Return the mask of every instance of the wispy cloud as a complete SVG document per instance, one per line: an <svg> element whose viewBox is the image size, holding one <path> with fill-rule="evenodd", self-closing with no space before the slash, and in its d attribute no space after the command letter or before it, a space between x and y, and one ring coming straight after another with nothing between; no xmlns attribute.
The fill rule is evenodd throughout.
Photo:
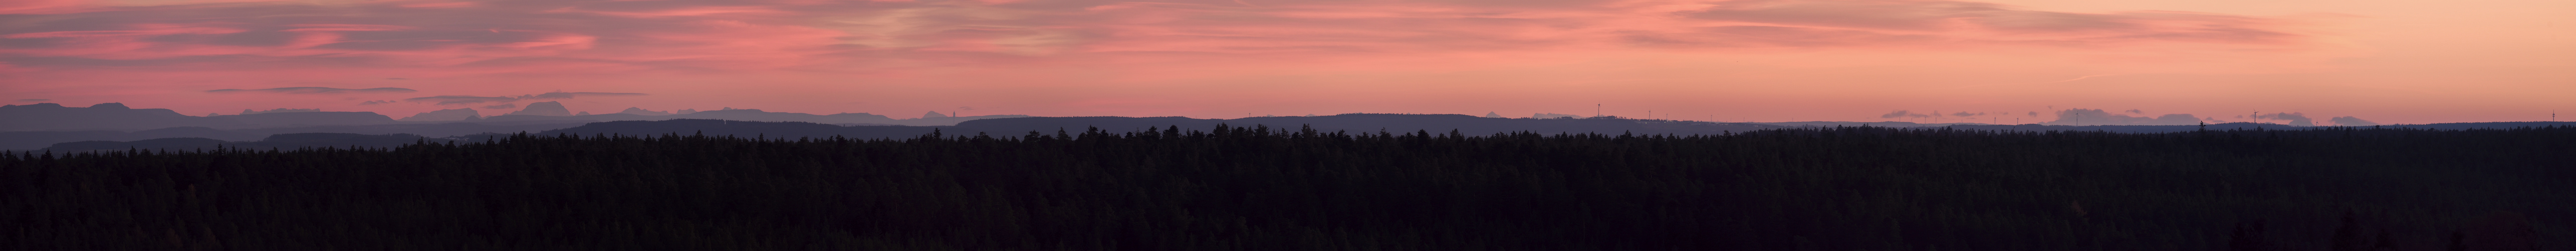
<svg viewBox="0 0 2576 251"><path fill-rule="evenodd" d="M1481 2L1434 0L1354 1L1301 1L1248 5L1237 2L1151 2L1088 0L1033 2L956 0L888 1L534 1L492 6L472 1L423 0L306 4L288 1L247 4L176 5L144 8L98 8L30 15L27 22L0 25L0 38L24 42L0 43L0 54L39 57L2 59L37 67L61 63L44 58L84 58L159 65L205 59L316 61L375 66L464 66L486 71L518 66L522 72L660 69L808 69L820 65L1025 60L1014 56L1157 53L1267 54L1273 56L1400 52L1503 52L1541 48L1694 48L2043 46L2088 48L2171 43L2282 48L2307 40L2272 18L2189 12L2074 13L2031 10L1985 2L1897 0L1825 1L1821 0L1641 1L1596 0Z"/></svg>
<svg viewBox="0 0 2576 251"><path fill-rule="evenodd" d="M1290 81L1301 75L1374 76L1402 83L1414 73L1463 72L1586 61L1619 62L1634 55L1672 55L1676 62L1704 62L1745 55L1810 60L1779 65L1869 62L1872 54L2045 55L2000 57L2044 64L2070 58L2117 58L2121 65L2181 58L2289 58L2264 55L2303 55L2335 40L2300 32L2295 18L2183 12L2061 12L1974 1L1904 0L1568 0L1554 1L1360 0L1267 1L981 0L828 1L745 0L583 1L294 1L224 0L216 1L132 1L113 7L82 1L41 1L63 6L0 9L12 22L0 22L0 70L62 73L43 85L68 86L107 82L258 81L285 79L325 82L356 79L437 89L403 101L458 105L632 94L572 92L511 96L532 87L765 97L750 92L849 91L835 79L871 79L871 85L972 86L981 90L1053 90L1061 86L1111 86L1269 79L1288 90L1331 90L1348 81ZM1166 98L1090 94L1116 88L1061 88L1093 99L984 103L1019 111L1082 108L1055 112L1150 112L1234 109L1180 98L1143 109L1092 100L1161 100ZM1696 70L1640 72L1640 87L1695 82ZM1601 69L1653 68L1606 64L1542 70L1564 76ZM736 80L746 88L695 89L672 86ZM1765 78L1797 78L1809 71L1780 71ZM1234 88L1174 90L1249 93ZM1200 98L1243 105L1235 97ZM2084 71L2034 81L2065 79Z"/></svg>
<svg viewBox="0 0 2576 251"><path fill-rule="evenodd" d="M16 101L25 102L34 102L51 101L51 99L34 99L30 98L32 99L19 99Z"/></svg>
<svg viewBox="0 0 2576 251"><path fill-rule="evenodd" d="M2339 117L2333 117L2328 120L2338 126L2371 126L2380 125L2382 124L2350 116L2343 116Z"/></svg>
<svg viewBox="0 0 2576 251"><path fill-rule="evenodd" d="M405 93L416 92L416 90L404 88L393 88L389 87L381 88L349 89L324 87L283 87L279 88L255 89L228 89L208 90L207 93L276 93L299 94L334 94L357 93Z"/></svg>
<svg viewBox="0 0 2576 251"><path fill-rule="evenodd" d="M1934 114L1927 114L1910 112L1909 110L1897 110L1880 116L1880 118L1925 118L1934 116Z"/></svg>
<svg viewBox="0 0 2576 251"><path fill-rule="evenodd" d="M2068 110L2057 111L2057 120L2041 123L2051 125L2187 125L2201 123L2201 119L2189 114L2167 114L2153 117L2131 116L2113 113L2099 109L2066 109Z"/></svg>
<svg viewBox="0 0 2576 251"><path fill-rule="evenodd" d="M564 99L572 99L577 97L624 96L645 96L650 94L640 93L587 92L548 92L548 93L511 96L498 96L492 97L476 96L446 95L405 99L404 101L413 102L433 102L439 105L449 105L491 103L505 103L523 100Z"/></svg>

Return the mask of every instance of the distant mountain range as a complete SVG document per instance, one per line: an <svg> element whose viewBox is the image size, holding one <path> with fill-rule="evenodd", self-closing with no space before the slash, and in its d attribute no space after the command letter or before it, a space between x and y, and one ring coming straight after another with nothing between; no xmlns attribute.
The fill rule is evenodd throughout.
<svg viewBox="0 0 2576 251"><path fill-rule="evenodd" d="M475 110L467 108L432 111L397 120L372 112L322 112L317 109L276 109L264 111L247 110L241 115L188 116L168 109L134 109L119 103L106 103L83 107L68 107L51 102L27 105L0 105L0 150L23 150L44 148L55 143L86 141L127 141L166 138L203 138L231 142L257 140L274 134L307 133L411 134L433 137L444 137L491 132L531 132L571 127L594 122L693 119L776 122L804 122L840 125L883 125L942 126L980 119L1030 117L1023 115L999 115L897 119L865 113L848 113L825 115L761 111L757 109L732 109L709 111L682 110L681 114L647 111L635 107L621 113L567 116L513 115L483 117ZM558 104L532 104L521 113L540 114L564 114Z"/></svg>
<svg viewBox="0 0 2576 251"><path fill-rule="evenodd" d="M807 137L890 138L915 137L936 131L948 135L987 135L997 137L1022 136L1032 132L1053 135L1059 130L1074 134L1094 128L1111 132L1139 132L1149 130L1206 130L1220 124L1239 127L1266 127L1276 130L1296 131L1310 129L1325 132L1367 133L1456 132L1471 136L1524 131L1546 134L1567 133L1702 135L1772 129L1811 127L1862 126L2009 131L2099 131L2137 133L2157 133L2202 130L2291 130L2316 127L2298 127L2276 124L2237 123L2198 125L2138 126L2088 126L1961 124L1923 124L1904 122L1820 122L1732 123L1604 118L1571 119L1490 118L1464 115L1378 114L1345 114L1328 116L1296 117L1255 117L1232 119L1197 119L1181 117L1041 117L990 119L963 122L953 126L846 126L810 123L707 120L624 121L593 123L575 127L543 131L536 134L625 135L692 134L779 138ZM2376 126L2386 128L2442 129L2446 130L2556 126L2576 126L2576 122L2483 122Z"/></svg>
<svg viewBox="0 0 2576 251"><path fill-rule="evenodd" d="M176 127L204 127L222 129L236 129L352 125L367 125L510 121L542 121L585 122L684 119L706 119L775 122L806 122L830 124L862 124L928 126L953 125L959 122L981 119L1031 117L1024 115L993 115L960 117L938 116L910 119L897 119L865 113L846 113L826 115L761 111L757 109L732 109L668 115L648 115L653 113L630 107L629 112L591 115L572 115L560 103L540 102L508 115L482 117L470 108L433 111L398 120L371 112L320 112L316 109L281 109L266 111L247 111L241 115L187 116L168 109L133 109L119 103L106 103L85 107L68 107L52 103L25 105L0 105L0 131L143 130Z"/></svg>
<svg viewBox="0 0 2576 251"><path fill-rule="evenodd" d="M189 151L212 150L219 148L276 149L288 150L300 148L319 148L323 147L346 148L354 147L369 148L388 148L423 142L443 143L456 140L423 137L411 134L397 134L375 135L343 133L291 133L269 135L261 140L238 142L204 138L163 138L125 142L113 141L87 141L56 143L44 150L59 152L149 150L170 151Z"/></svg>
<svg viewBox="0 0 2576 251"><path fill-rule="evenodd" d="M1925 124L1905 122L1801 122L1737 123L1630 119L1613 117L1540 119L1483 117L1451 114L1348 114L1324 116L1253 117L1230 119L1200 119L1181 117L1040 117L1009 115L899 119L864 113L816 114L767 112L755 109L683 110L676 114L630 108L622 113L569 116L504 115L481 118L469 109L440 110L398 121L370 112L278 112L200 117L182 115L167 109L131 109L115 102L79 108L48 104L0 106L0 150L31 150L51 147L66 150L145 146L215 144L325 146L351 142L313 141L298 144L248 143L274 141L277 134L320 133L367 135L407 134L414 138L463 139L457 137L491 133L516 133L602 135L698 134L780 138L812 137L887 138L915 137L936 131L949 135L1021 136L1031 132L1052 134L1060 130L1075 133L1095 128L1112 132L1135 132L1153 129L1207 130L1221 124L1243 127L1259 126L1291 131L1310 129L1326 132L1375 133L1433 132L1484 135L1507 132L1700 135L1784 128L1850 126L1907 127L1938 127L1979 130L2048 131L2097 131L2149 133L2201 130L2274 130L2302 128L2277 124L2238 123L2160 126L2113 126L1999 125L1969 123ZM2381 126L2399 128L2446 129L2576 126L2576 122L2487 122ZM410 121L429 116L459 120Z"/></svg>

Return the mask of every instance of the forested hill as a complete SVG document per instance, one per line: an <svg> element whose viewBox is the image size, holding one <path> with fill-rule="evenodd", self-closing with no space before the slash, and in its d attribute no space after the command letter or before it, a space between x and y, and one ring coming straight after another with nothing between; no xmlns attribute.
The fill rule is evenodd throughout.
<svg viewBox="0 0 2576 251"><path fill-rule="evenodd" d="M1933 127L1993 131L2090 131L2136 133L2160 133L2205 130L2295 130L2303 128L2277 124L2233 123L2201 125L2140 125L2094 126L1939 124L1832 122L1837 124L1818 126L1825 122L1772 123L1731 123L1613 118L1569 119L1486 118L1451 114L1343 114L1326 116L1259 117L1228 119L1200 119L1181 117L1034 117L985 119L961 122L954 126L895 126L873 125L845 126L795 122L756 122L684 119L657 121L616 121L538 132L543 135L569 134L590 135L642 135L670 133L782 138L817 138L840 137L868 139L913 137L936 131L961 135L981 133L995 135L1017 135L1029 132L1081 131L1093 128L1111 131L1129 131L1175 127L1192 130L1203 130L1221 125L1245 127L1310 128L1325 132L1409 132L1413 131L1446 132L1454 130L1471 135L1517 132L1532 132L1544 134L1567 133L1709 135L1758 130L1811 127L1850 127L1854 126ZM2460 129L2501 129L2521 127L2576 126L2576 122L2484 122L2377 126L2369 128Z"/></svg>
<svg viewBox="0 0 2576 251"><path fill-rule="evenodd" d="M210 152L91 152L65 156L0 152L0 249L13 250L1302 250L2566 250L2576 247L2576 168L2576 127L2444 131L2408 129L2225 130L2146 134L2091 132L2011 132L1863 127L1789 129L1683 136L1600 134L1459 134L1436 131L1353 132L1213 126L1006 134L939 134L879 140L842 138L766 139L658 134L611 138L516 135L479 143L422 144L389 149L229 150Z"/></svg>
<svg viewBox="0 0 2576 251"><path fill-rule="evenodd" d="M641 135L670 133L785 138L809 137L822 138L838 136L850 138L901 138L922 135L937 130L948 134L971 135L978 133L997 135L1018 135L1030 132L1082 131L1092 128L1114 131L1136 131L1148 128L1183 128L1193 130L1205 130L1221 125L1248 127L1263 126L1275 128L1310 128L1326 132L1430 131L1445 132L1455 130L1465 134L1480 135L1508 132L1678 134L1722 134L1727 132L1787 128L1791 127L1762 124L1620 119L1527 119L1483 118L1461 115L1392 114L1345 114L1341 115L1304 117L1259 117L1228 119L1199 119L1180 117L1037 117L985 119L961 122L954 126L840 126L810 123L784 122L753 122L706 120L626 121L592 123L584 126L538 132L543 135L570 134L588 135L605 134Z"/></svg>

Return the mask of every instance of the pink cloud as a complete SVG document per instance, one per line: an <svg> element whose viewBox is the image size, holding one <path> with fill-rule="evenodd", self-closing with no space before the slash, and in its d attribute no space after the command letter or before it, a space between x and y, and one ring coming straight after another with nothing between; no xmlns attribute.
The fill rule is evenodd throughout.
<svg viewBox="0 0 2576 251"><path fill-rule="evenodd" d="M653 86L657 98L690 95L674 80L723 81L744 87L706 92L770 89L830 89L865 84L977 85L979 90L1018 90L1078 83L1145 86L1149 83L1268 82L1294 71L1362 75L1393 71L1460 71L1495 65L1528 65L1546 58L1609 53L1728 53L1843 48L1900 51L2062 50L2167 59L2171 51L2289 48L2313 39L2276 18L2182 12L2077 13L2024 10L2000 4L1960 1L1608 1L1327 0L1323 1L1202 0L1174 1L1042 0L1010 1L938 0L907 1L357 1L316 4L289 1L151 5L45 0L0 5L0 13L19 13L18 22L0 23L0 71L57 71L26 83L70 89L102 81L192 83L213 86L273 86L339 79L465 79L436 86L401 86L423 91L418 96L476 97L475 93L524 93L608 86ZM1158 98L1104 97L1062 101L1064 105L1123 106L1177 102ZM740 78L800 84L771 86Z"/></svg>
<svg viewBox="0 0 2576 251"><path fill-rule="evenodd" d="M198 24L138 24L129 30L62 31L9 34L0 38L84 38L107 37L140 36L186 34L215 34L236 33L244 31L242 30Z"/></svg>
<svg viewBox="0 0 2576 251"><path fill-rule="evenodd" d="M397 6L407 8L459 8L480 6L480 2L461 2L437 2L425 3L403 4L395 5Z"/></svg>
<svg viewBox="0 0 2576 251"><path fill-rule="evenodd" d="M306 27L304 28L299 28L280 30L281 31L295 32L300 31L383 31L402 30L412 28L407 26L387 25L345 24L295 24L287 26L296 27Z"/></svg>
<svg viewBox="0 0 2576 251"><path fill-rule="evenodd" d="M761 6L657 6L658 8L574 8L570 7L552 10L547 12L574 13L583 13L635 18L680 17L734 14L779 14L784 12ZM640 3L638 2L609 2L605 4L628 3Z"/></svg>
<svg viewBox="0 0 2576 251"><path fill-rule="evenodd" d="M1096 53L1163 52L1248 54L1387 53L1588 48L1891 46L1974 46L1987 44L2087 46L2169 43L2257 45L2297 42L2300 35L2275 29L2261 18L2198 13L2158 12L2095 14L2016 10L1996 4L1949 1L1754 1L1715 2L1550 2L1545 7L1436 1L1299 1L1252 5L1230 1L1173 2L1043 1L997 3L976 1L890 2L634 1L598 2L540 2L446 8L408 8L395 11L365 11L375 7L467 6L476 2L389 2L326 6L287 4L237 4L113 8L107 11L61 14L60 20L86 19L88 29L67 30L47 25L0 27L1 39L51 40L39 47L0 47L0 53L126 60L202 56L362 58L430 65L461 65L472 62L542 57L653 65L739 68L743 64L785 69L812 62L958 60L959 52L1028 56L1079 57ZM258 18L251 13L300 13L301 17ZM858 51L895 51L908 59Z"/></svg>
<svg viewBox="0 0 2576 251"><path fill-rule="evenodd" d="M2078 13L2020 10L1997 4L1954 1L1883 0L1849 1L1800 1L1754 0L1720 2L1716 7L1683 13L1692 18L1718 22L1740 22L1768 28L1751 32L1713 31L1709 33L1732 35L1748 35L1741 38L1771 39L1763 35L1788 33L1798 41L1817 41L1832 45L1868 45L1880 43L1836 43L1841 42L1879 42L2088 46L2113 46L2135 43L2192 43L2210 45L2268 46L2299 43L2302 38L2273 19L2206 13L2151 11L2111 13ZM1683 34L1704 41L1730 41L1741 39L1701 34ZM1904 41L1880 40L1887 37L1913 37Z"/></svg>

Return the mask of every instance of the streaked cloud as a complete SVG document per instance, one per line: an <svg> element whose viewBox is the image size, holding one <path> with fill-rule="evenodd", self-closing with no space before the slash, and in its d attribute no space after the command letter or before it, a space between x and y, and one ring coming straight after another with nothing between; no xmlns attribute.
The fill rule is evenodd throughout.
<svg viewBox="0 0 2576 251"><path fill-rule="evenodd" d="M349 89L324 87L283 87L279 88L255 89L228 89L208 90L207 93L276 93L299 94L333 94L356 93L405 93L416 92L416 90L404 88L393 88L389 87L381 88Z"/></svg>
<svg viewBox="0 0 2576 251"><path fill-rule="evenodd" d="M2380 125L2382 124L2350 116L2342 116L2338 117L2333 117L2328 120L2338 126L2371 126Z"/></svg>
<svg viewBox="0 0 2576 251"><path fill-rule="evenodd" d="M1913 113L1907 110L1898 110L1886 114L1880 115L1879 118L1923 118L1935 116L1936 114Z"/></svg>
<svg viewBox="0 0 2576 251"><path fill-rule="evenodd" d="M548 93L511 96L497 96L493 97L475 96L447 95L404 99L404 101L413 102L430 102L440 105L454 105L488 103L506 103L524 100L559 99L572 99L577 97L626 96L645 96L650 94L640 93L587 92L548 92Z"/></svg>
<svg viewBox="0 0 2576 251"><path fill-rule="evenodd" d="M80 9L72 12L36 14L0 26L0 61L35 67L70 63L77 59L118 61L128 65L192 64L213 61L334 61L353 66L459 66L527 72L659 69L726 70L972 63L1095 54L1196 53L1328 56L1353 53L1502 52L1540 48L1716 48L1855 47L1947 48L1986 46L2102 47L2166 43L2264 47L2303 42L2305 37L2270 18L2191 12L2074 13L2027 10L2005 5L1963 1L1901 1L1897 0L1573 1L1465 2L1436 0L1279 2L1254 7L1227 1L696 1L520 1L505 5L435 0L314 4L287 1Z"/></svg>
<svg viewBox="0 0 2576 251"><path fill-rule="evenodd" d="M2056 112L2057 120L2041 123L2049 125L2075 125L2079 126L2094 125L2187 125L2201 123L2201 119L2190 114L2168 114L2150 117L2122 115L2099 109L2069 109Z"/></svg>
<svg viewBox="0 0 2576 251"><path fill-rule="evenodd" d="M2037 91L1921 91L1903 87L1964 78L1831 73L1940 62L1926 70L2046 68L2073 61L2126 70L2132 64L2181 65L2215 59L2257 59L2247 65L2282 65L2268 61L2313 58L2308 51L2333 49L2330 34L2305 31L2299 17L2165 11L2052 11L1976 1L1810 0L1588 0L1540 1L1373 0L1261 1L1196 0L852 1L750 0L596 1L222 1L137 2L43 1L52 5L0 5L13 22L0 22L0 72L43 74L19 90L88 88L87 92L111 92L90 83L190 83L190 89L364 80L435 90L391 101L455 106L521 105L530 100L665 95L656 108L739 106L813 111L930 110L974 103L994 112L1075 115L1223 115L1250 112L1300 114L1318 111L1264 111L1279 104L1344 104L1372 109L1416 109L1424 105L1324 101L1315 97L1384 86L1385 97L1439 97L1453 103L1537 103L1600 98L1572 90L1654 89L1680 93L1730 88L1780 99L1816 99L1814 88L1746 88L1804 85L2000 100ZM1572 88L1559 79L1633 75L1638 80ZM208 92L345 93L374 89L270 89ZM1467 90L1492 85L1474 98L1429 95L1422 90ZM1475 85L1434 83L1470 75L1506 76ZM1818 107L1885 107L1875 103L1827 98ZM877 101L866 106L803 101L823 98ZM1897 117L1990 116L1900 111ZM1944 105L1945 109L2006 110L2023 107ZM2106 72L2070 70L2037 82ZM1873 114L1880 108L1851 108L1827 114ZM1400 100L1363 94L1350 100ZM436 109L392 104L376 109ZM556 89L636 92L545 92Z"/></svg>

